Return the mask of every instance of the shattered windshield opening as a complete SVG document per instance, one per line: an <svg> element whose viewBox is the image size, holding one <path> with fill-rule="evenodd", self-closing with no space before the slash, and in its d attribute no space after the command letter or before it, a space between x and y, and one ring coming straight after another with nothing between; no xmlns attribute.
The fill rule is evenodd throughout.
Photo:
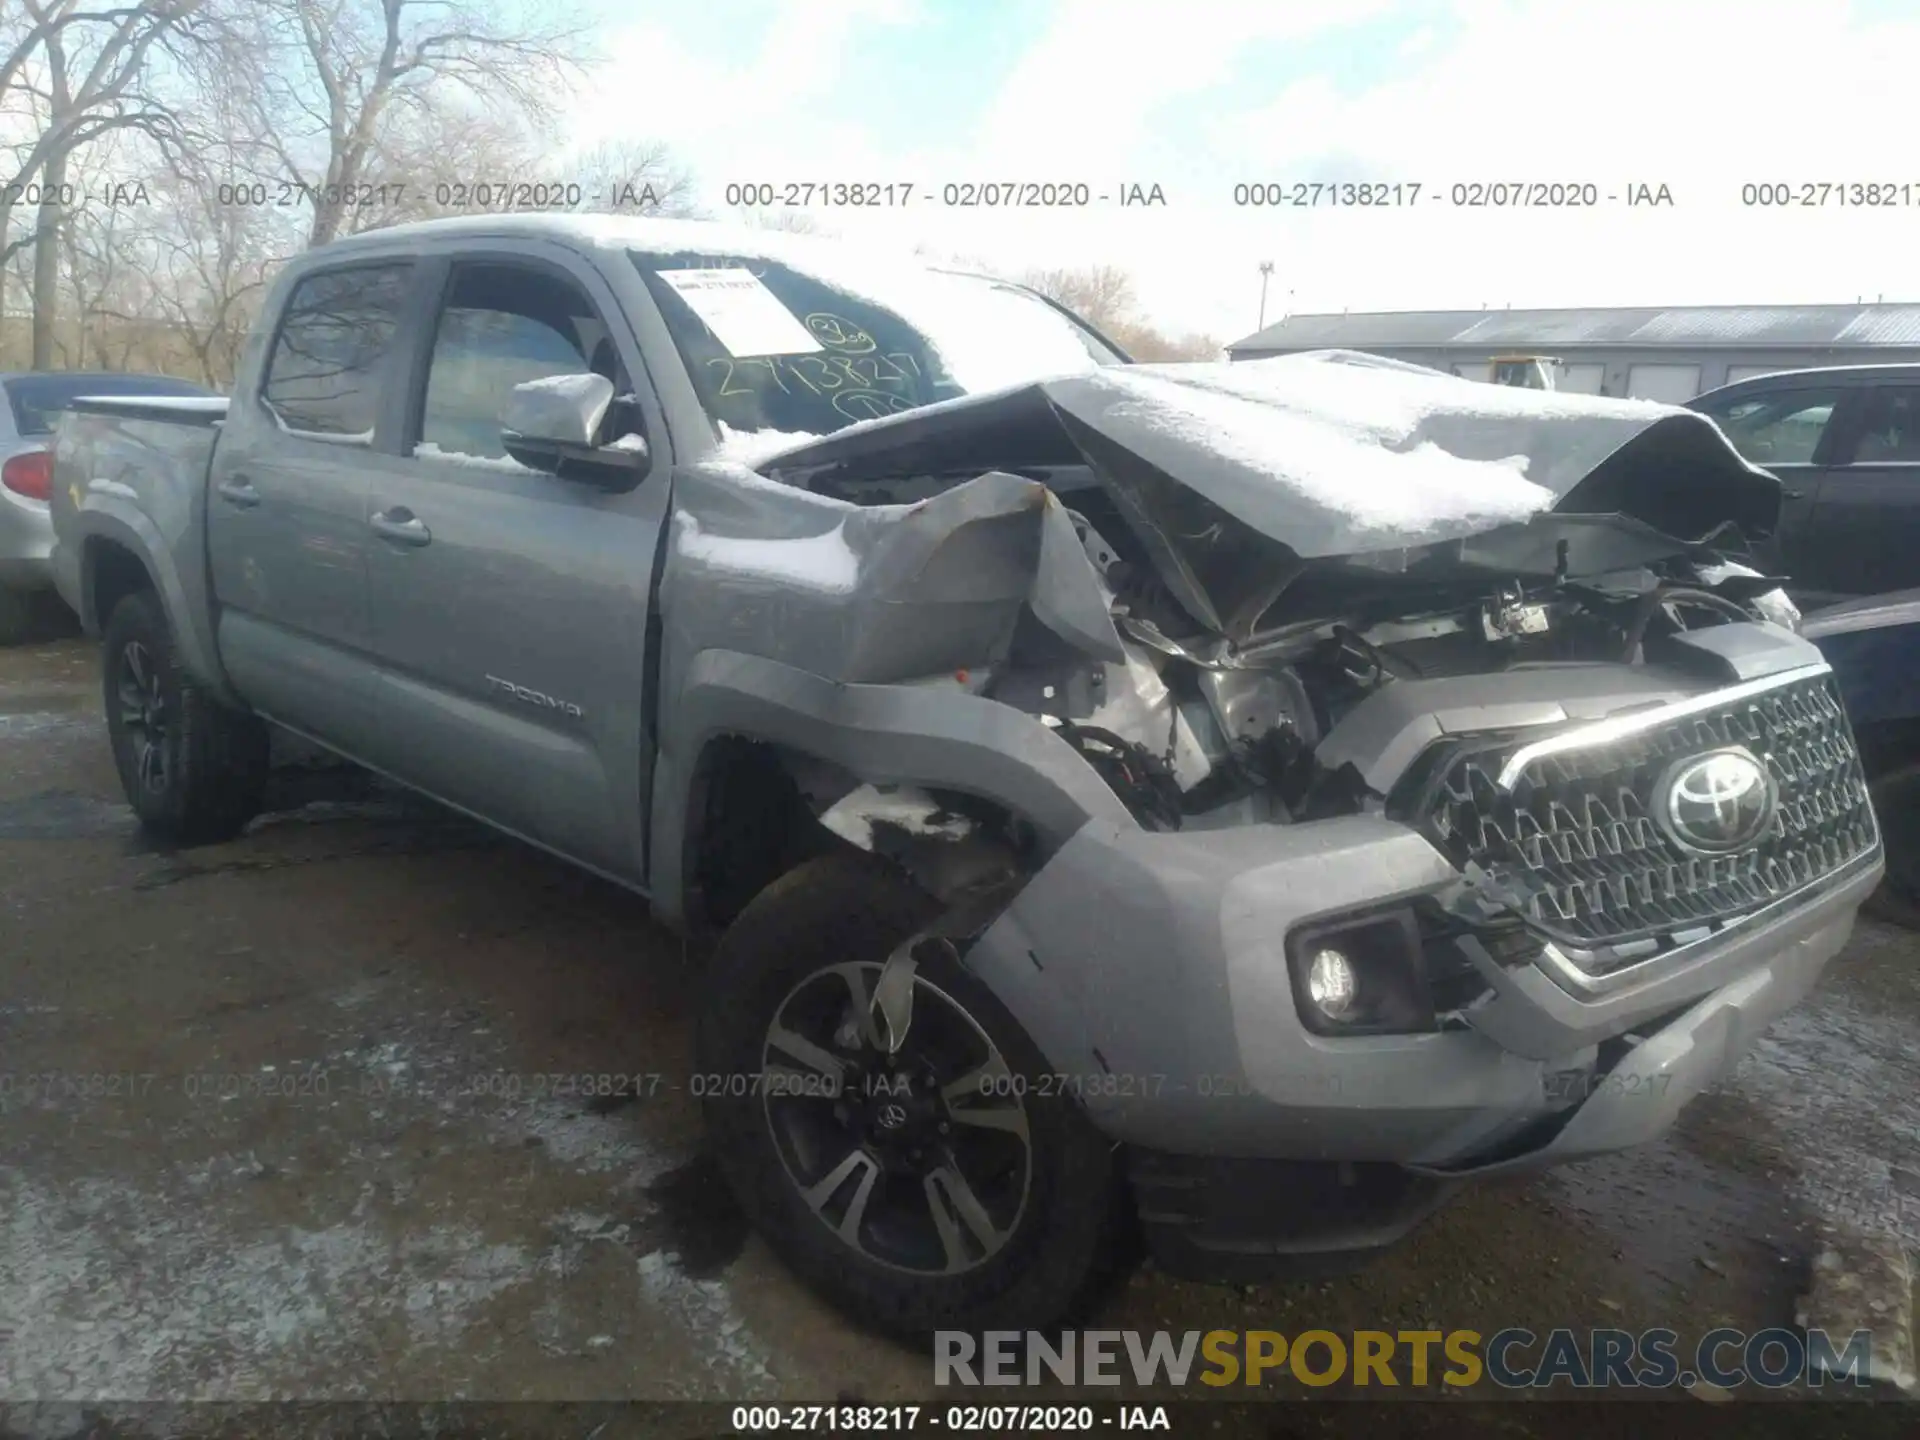
<svg viewBox="0 0 1920 1440"><path fill-rule="evenodd" d="M1121 363L1121 357L1069 316L1023 288L982 277L904 267L853 288L760 256L629 252L660 309L704 409L722 437L769 431L801 440L830 433L857 422L1047 376Z"/></svg>

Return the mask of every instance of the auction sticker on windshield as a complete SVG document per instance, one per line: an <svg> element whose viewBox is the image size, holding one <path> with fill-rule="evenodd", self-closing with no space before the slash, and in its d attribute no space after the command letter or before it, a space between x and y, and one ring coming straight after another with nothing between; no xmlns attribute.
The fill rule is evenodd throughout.
<svg viewBox="0 0 1920 1440"><path fill-rule="evenodd" d="M750 357L819 352L823 346L755 275L743 267L720 268L661 270L657 274L679 294L731 356Z"/></svg>

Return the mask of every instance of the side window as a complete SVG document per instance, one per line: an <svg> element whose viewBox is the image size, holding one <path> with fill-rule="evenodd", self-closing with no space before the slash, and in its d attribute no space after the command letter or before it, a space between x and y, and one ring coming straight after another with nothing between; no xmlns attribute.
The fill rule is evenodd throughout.
<svg viewBox="0 0 1920 1440"><path fill-rule="evenodd" d="M631 389L607 330L590 301L575 286L543 270L496 264L456 266L452 286L436 326L416 455L426 459L451 455L495 460L512 467L500 437L504 409L512 389L519 383L561 375L595 372L613 381L618 395Z"/></svg>
<svg viewBox="0 0 1920 1440"><path fill-rule="evenodd" d="M1835 390L1772 392L1707 412L1716 420L1740 454L1757 465L1810 463L1831 419L1839 396Z"/></svg>
<svg viewBox="0 0 1920 1440"><path fill-rule="evenodd" d="M299 282L290 296L259 398L287 430L346 441L371 442L382 397L391 382L387 367L412 271L411 261L317 273Z"/></svg>
<svg viewBox="0 0 1920 1440"><path fill-rule="evenodd" d="M1889 387L1874 390L1868 400L1852 463L1920 462L1920 387Z"/></svg>

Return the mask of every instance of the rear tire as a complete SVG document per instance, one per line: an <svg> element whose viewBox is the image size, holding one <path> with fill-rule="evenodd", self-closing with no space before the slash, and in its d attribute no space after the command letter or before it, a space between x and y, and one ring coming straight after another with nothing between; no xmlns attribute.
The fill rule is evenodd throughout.
<svg viewBox="0 0 1920 1440"><path fill-rule="evenodd" d="M176 844L198 844L226 839L238 833L259 811L269 769L269 737L263 721L220 705L179 664L169 627L152 591L128 594L114 607L103 635L103 694L113 755L126 797L145 829Z"/></svg>
<svg viewBox="0 0 1920 1440"><path fill-rule="evenodd" d="M721 1167L745 1212L788 1266L837 1306L871 1327L897 1335L1045 1327L1077 1309L1107 1272L1124 1210L1112 1146L1046 1075L1047 1062L992 992L935 945L920 946L911 1021L894 1073L881 1051L848 1036L857 1005L844 973L853 968L871 979L894 949L937 915L940 906L893 867L866 854L838 853L807 861L762 890L725 933L714 956L698 1028L697 1055L707 1117ZM795 1031L807 1010L824 1029L806 1038L850 1067L838 1098L780 1092L792 1077L824 1074L770 1037ZM869 1087L911 1070L916 1077L900 1108L914 1113L901 1137L874 1129L882 1100ZM978 1056L1005 1064L992 1088L972 1083ZM949 1101L941 1091L960 1078L962 1095L982 1098Z"/></svg>

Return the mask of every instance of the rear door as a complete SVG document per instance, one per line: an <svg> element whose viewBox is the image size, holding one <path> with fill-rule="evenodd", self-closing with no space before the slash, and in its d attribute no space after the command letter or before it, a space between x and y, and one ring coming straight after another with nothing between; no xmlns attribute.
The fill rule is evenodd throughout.
<svg viewBox="0 0 1920 1440"><path fill-rule="evenodd" d="M645 765L641 712L651 578L670 489L666 438L633 334L605 282L584 258L561 246L535 244L437 262L435 301L410 378L408 431L397 457L380 459L369 494L369 599L382 727L375 763L447 801L618 878L640 878ZM500 436L502 410L515 383L589 371L613 378L627 418L600 439L638 430L656 448L649 474L618 493L522 467L506 455Z"/></svg>
<svg viewBox="0 0 1920 1440"><path fill-rule="evenodd" d="M1858 395L1846 386L1818 383L1770 389L1698 407L1717 421L1737 450L1748 460L1776 474L1786 491L1777 535L1759 548L1767 568L1782 571L1791 578L1793 592L1806 600L1833 593L1835 583L1844 581L1844 570L1811 531L1811 521Z"/></svg>
<svg viewBox="0 0 1920 1440"><path fill-rule="evenodd" d="M235 394L214 453L207 507L210 568L219 611L219 648L224 668L242 696L265 713L355 755L364 755L377 732L370 690L366 563L368 464L379 440L383 409L402 373L399 342L416 266L409 260L379 260L314 271L301 278L290 292L254 393Z"/></svg>
<svg viewBox="0 0 1920 1440"><path fill-rule="evenodd" d="M1862 388L1852 422L1837 440L1834 462L1824 477L1810 522L1808 544L1834 578L1836 593L1870 595L1920 586L1920 383L1882 383Z"/></svg>

